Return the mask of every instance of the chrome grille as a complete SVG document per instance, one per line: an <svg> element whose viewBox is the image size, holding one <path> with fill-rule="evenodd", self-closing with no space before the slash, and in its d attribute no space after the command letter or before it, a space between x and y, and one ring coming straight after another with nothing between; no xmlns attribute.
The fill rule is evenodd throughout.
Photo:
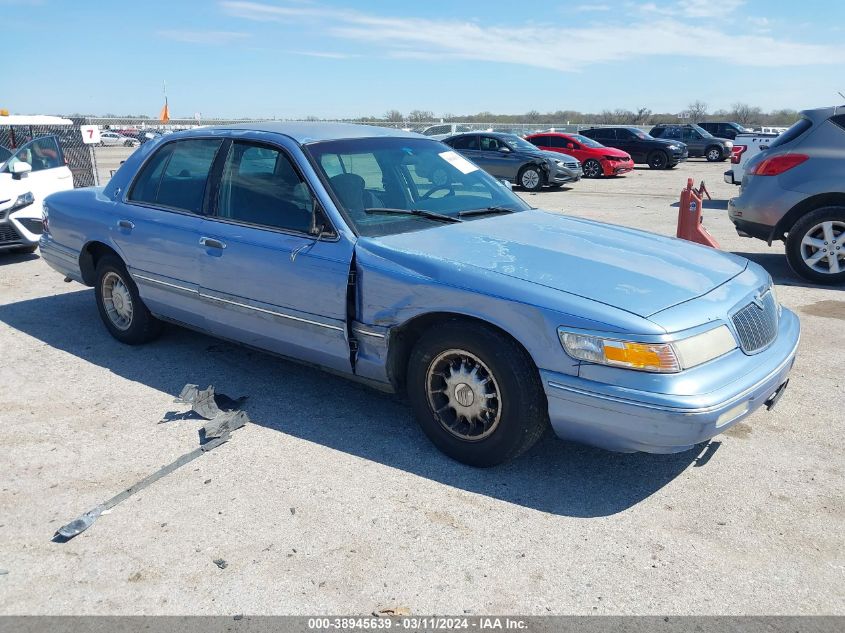
<svg viewBox="0 0 845 633"><path fill-rule="evenodd" d="M565 166L570 169L576 169L580 166L578 162L567 162L566 161Z"/></svg>
<svg viewBox="0 0 845 633"><path fill-rule="evenodd" d="M778 317L776 301L771 291L768 291L760 297L760 306L755 302L750 303L736 312L732 318L733 323L739 338L740 345L744 352L751 354L761 350L767 346L775 339L778 329Z"/></svg>

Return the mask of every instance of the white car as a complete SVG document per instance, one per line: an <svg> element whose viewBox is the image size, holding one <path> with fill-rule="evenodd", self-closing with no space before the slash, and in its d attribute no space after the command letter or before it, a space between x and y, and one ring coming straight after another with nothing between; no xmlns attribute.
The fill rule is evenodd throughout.
<svg viewBox="0 0 845 633"><path fill-rule="evenodd" d="M140 140L122 135L115 132L108 131L104 131L100 133L101 145L106 146L116 146L135 147L140 145Z"/></svg>
<svg viewBox="0 0 845 633"><path fill-rule="evenodd" d="M733 152L731 158L732 168L724 173L724 181L729 184L741 185L742 179L745 172L745 167L749 160L754 156L768 148L769 144L779 135L774 133L742 133L737 135L734 141Z"/></svg>
<svg viewBox="0 0 845 633"><path fill-rule="evenodd" d="M18 149L0 165L0 251L35 252L43 229L43 217L42 204L45 197L55 192L73 188L73 179L56 136L44 136L33 140Z"/></svg>

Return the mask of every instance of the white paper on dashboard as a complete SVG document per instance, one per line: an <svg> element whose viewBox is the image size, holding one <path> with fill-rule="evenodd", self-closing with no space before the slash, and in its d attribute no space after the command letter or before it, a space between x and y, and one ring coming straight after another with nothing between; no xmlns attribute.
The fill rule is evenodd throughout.
<svg viewBox="0 0 845 633"><path fill-rule="evenodd" d="M439 154L439 156L448 162L464 174L468 174L478 169L478 167L460 155L453 151L447 151Z"/></svg>

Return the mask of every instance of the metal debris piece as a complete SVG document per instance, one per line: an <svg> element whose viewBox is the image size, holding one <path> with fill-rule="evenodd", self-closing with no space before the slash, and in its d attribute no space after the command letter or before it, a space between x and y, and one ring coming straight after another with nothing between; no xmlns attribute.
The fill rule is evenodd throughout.
<svg viewBox="0 0 845 633"><path fill-rule="evenodd" d="M228 563L223 559L214 559L213 562L217 567L221 569L225 569L228 565Z"/></svg>
<svg viewBox="0 0 845 633"><path fill-rule="evenodd" d="M200 390L196 384L186 384L175 401L191 405L192 409L203 418L210 420L224 412L238 411L248 397L244 396L234 399L224 394L215 393L214 387L210 385L205 389Z"/></svg>
<svg viewBox="0 0 845 633"><path fill-rule="evenodd" d="M246 412L230 409L238 407L246 400L246 396L235 400L221 394L215 394L212 386L200 391L196 385L188 384L183 388L178 400L191 404L194 411L210 421L199 430L201 443L199 447L182 456L106 501L94 507L69 523L59 528L52 539L56 542L64 542L87 530L99 517L121 502L165 476L229 440L232 432L250 422Z"/></svg>

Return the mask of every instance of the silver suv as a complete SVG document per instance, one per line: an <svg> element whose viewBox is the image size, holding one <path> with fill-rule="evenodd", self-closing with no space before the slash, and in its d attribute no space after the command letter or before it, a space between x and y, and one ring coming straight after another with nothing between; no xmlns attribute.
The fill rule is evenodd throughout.
<svg viewBox="0 0 845 633"><path fill-rule="evenodd" d="M795 272L809 281L826 284L845 283L845 106L840 106L803 111L799 120L770 144L769 148L749 160L741 184L741 194L728 202L729 215L740 236L760 238L770 244L775 240L785 241L787 259Z"/></svg>

